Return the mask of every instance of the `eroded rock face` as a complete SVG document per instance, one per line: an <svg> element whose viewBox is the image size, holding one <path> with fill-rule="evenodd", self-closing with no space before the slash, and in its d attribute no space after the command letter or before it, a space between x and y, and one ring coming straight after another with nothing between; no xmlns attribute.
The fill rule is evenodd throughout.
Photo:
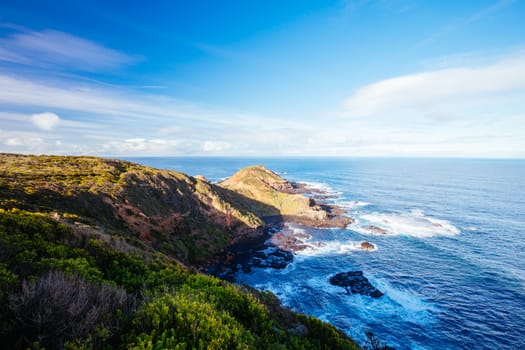
<svg viewBox="0 0 525 350"><path fill-rule="evenodd" d="M365 276L364 276L362 271L349 271L347 272L342 272L330 277L329 282L333 285L339 286L345 288L348 294L359 294L369 296L375 298L383 297L383 293L373 286Z"/></svg>

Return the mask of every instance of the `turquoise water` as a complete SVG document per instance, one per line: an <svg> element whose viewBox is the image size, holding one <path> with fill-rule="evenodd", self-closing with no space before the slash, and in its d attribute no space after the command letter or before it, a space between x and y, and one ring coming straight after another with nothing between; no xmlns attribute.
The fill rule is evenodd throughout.
<svg viewBox="0 0 525 350"><path fill-rule="evenodd" d="M332 201L345 207L356 222L345 229L310 229L291 226L296 230L305 230L311 237L310 242L322 242L324 247L309 249L296 255L293 263L283 270L258 269L248 274L239 273L237 281L273 291L288 306L298 311L318 317L335 325L354 338L363 341L365 331L370 330L385 342L400 349L525 349L525 160L395 159L275 159L191 158L134 158L130 160L160 168L174 169L193 175L201 174L214 181L229 176L242 167L254 164L262 164L291 180L308 182L310 186L323 188L335 195ZM334 273L359 269L386 296L376 299L359 295L347 295L343 289L330 285L327 279ZM356 250L354 245L365 240L376 245L378 250L368 252ZM387 235L377 235L369 230L371 224L387 231Z"/></svg>

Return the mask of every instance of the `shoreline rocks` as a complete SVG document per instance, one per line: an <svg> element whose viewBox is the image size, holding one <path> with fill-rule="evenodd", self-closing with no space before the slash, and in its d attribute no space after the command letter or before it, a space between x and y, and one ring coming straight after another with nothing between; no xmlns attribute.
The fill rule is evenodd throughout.
<svg viewBox="0 0 525 350"><path fill-rule="evenodd" d="M200 269L206 273L231 282L235 282L235 276L237 272L241 270L245 273L250 273L253 268L264 268L283 269L294 260L292 252L280 248L269 244L271 238L273 233L278 231L281 227L273 226L267 226L261 235L244 240L234 244L213 259L205 266Z"/></svg>

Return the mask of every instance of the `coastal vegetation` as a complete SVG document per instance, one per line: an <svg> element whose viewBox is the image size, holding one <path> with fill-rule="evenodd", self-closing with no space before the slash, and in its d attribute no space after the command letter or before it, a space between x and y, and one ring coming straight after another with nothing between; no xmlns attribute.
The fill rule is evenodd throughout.
<svg viewBox="0 0 525 350"><path fill-rule="evenodd" d="M0 207L5 209L16 208L57 214L62 218L97 227L106 232L124 234L138 238L149 245L186 263L202 262L228 246L232 240L242 238L244 234L252 233L263 225L262 220L253 213L226 200L221 188L203 180L174 171L160 170L124 161L87 157L31 156L4 154L0 156L2 166L0 173Z"/></svg>
<svg viewBox="0 0 525 350"><path fill-rule="evenodd" d="M234 241L259 232L262 219L237 201L227 201L236 196L235 192L177 172L163 171L126 162L89 157L20 156L1 154L0 187L0 339L7 348L22 349L359 349L358 345L337 329L321 321L283 308L273 294L234 284L200 273L195 267Z"/></svg>

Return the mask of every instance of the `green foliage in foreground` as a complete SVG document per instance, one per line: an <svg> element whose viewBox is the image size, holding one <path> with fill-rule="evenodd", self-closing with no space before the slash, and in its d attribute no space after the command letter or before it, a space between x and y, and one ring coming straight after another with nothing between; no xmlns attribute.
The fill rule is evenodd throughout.
<svg viewBox="0 0 525 350"><path fill-rule="evenodd" d="M259 292L191 271L161 254L128 248L117 239L106 240L57 222L44 215L15 210L9 211L0 210L0 340L4 348L21 349L30 348L105 349L359 349L357 345L333 327L318 320L291 312L281 307L275 297L269 293Z"/></svg>

